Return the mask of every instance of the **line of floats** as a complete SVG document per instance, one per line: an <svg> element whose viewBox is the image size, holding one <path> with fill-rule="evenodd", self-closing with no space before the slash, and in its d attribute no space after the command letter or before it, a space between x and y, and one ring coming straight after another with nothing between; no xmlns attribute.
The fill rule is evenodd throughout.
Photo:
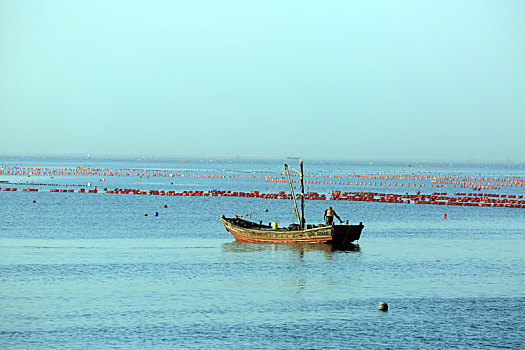
<svg viewBox="0 0 525 350"><path fill-rule="evenodd" d="M352 192L332 191L329 196L315 192L309 192L305 193L305 200L322 200L355 201L389 203L410 204L446 205L467 206L492 207L521 208L525 208L525 201L522 195L514 195L471 193L454 193L452 196L446 193L441 193L435 192L431 194L400 194L369 192ZM210 197L241 197L275 199L291 199L292 195L283 191L272 194L267 194L256 191L247 192L214 190L210 191L182 191L146 190L123 188L116 188L112 189L104 188L100 193L114 194L156 195L165 196L187 196ZM72 193L76 190L70 189L50 189L49 192L56 193ZM92 189L79 189L76 193L99 193L96 186ZM39 192L38 188L23 188L22 191L27 192ZM18 191L16 187L0 188L2 191ZM297 199L300 199L300 195L296 195Z"/></svg>
<svg viewBox="0 0 525 350"><path fill-rule="evenodd" d="M385 176L361 175L350 175L345 177L333 175L333 179L354 178L359 181L305 180L305 184L320 184L358 186L367 186L404 187L413 188L417 187L424 188L429 182L429 188L449 187L470 188L474 190L487 189L499 190L505 187L522 187L525 183L525 178L513 177L501 178L503 177L494 178L482 177L466 178L435 176L407 176L403 175ZM286 179L275 177L267 177L265 181L276 182L287 182ZM416 183L413 181L427 181L428 183ZM299 180L294 180L293 182L299 183ZM296 176L294 173L289 176ZM381 182L383 181L391 181L389 182Z"/></svg>
<svg viewBox="0 0 525 350"><path fill-rule="evenodd" d="M303 175L307 191L305 200L328 200L361 201L389 203L450 205L525 208L525 202L520 194L525 183L525 177L511 176L480 176L401 174L358 174L354 173L343 175L317 173ZM178 185L185 183L187 179L198 180L204 183L205 179L214 180L213 185L217 185L216 179L232 179L259 182L284 182L288 181L283 175L265 175L261 173L246 172L236 173L232 171L216 169L206 172L183 169L142 169L128 168L122 169L85 167L63 168L16 166L1 164L0 169L0 176L31 177L80 176L97 177L105 183L107 177L124 177L147 178L154 177L177 178ZM279 199L291 199L291 195L284 192L272 194L264 194L257 191L242 192L236 191L186 191L152 190L121 188L105 188L101 191L88 185L89 189L54 188L48 190L53 193L95 193L148 195L222 197L249 197ZM20 179L18 183L6 183L7 187L0 188L0 191L18 191L17 185L24 185L23 192L38 192L39 188L28 188L37 184L48 188L54 184L38 184L30 183L22 184ZM417 194L397 194L388 192L408 192L417 192ZM296 177L291 182L299 183L298 174L289 174ZM440 188L450 193L435 192L427 194ZM506 194L494 194L492 190L508 192ZM313 189L319 189L326 194L314 192ZM63 185L71 187L80 185Z"/></svg>
<svg viewBox="0 0 525 350"><path fill-rule="evenodd" d="M320 185L372 186L397 187L427 187L431 188L450 187L470 188L474 190L485 189L498 190L511 187L522 187L525 183L525 177L511 176L499 176L495 177L483 176L459 176L404 174L381 175L359 174L353 174L344 175L320 174L305 174L305 185ZM64 175L93 176L106 177L118 176L125 177L138 177L143 178L156 177L207 178L242 178L237 174L229 174L224 171L219 171L219 174L201 174L182 172L185 170L136 169L88 168L84 167L68 168L53 168L27 167L3 165L0 169L0 175L25 176L57 176ZM288 180L280 176L264 176L264 180L271 182L285 182ZM262 175L246 175L242 176L247 179L263 179ZM295 173L289 176L297 176Z"/></svg>

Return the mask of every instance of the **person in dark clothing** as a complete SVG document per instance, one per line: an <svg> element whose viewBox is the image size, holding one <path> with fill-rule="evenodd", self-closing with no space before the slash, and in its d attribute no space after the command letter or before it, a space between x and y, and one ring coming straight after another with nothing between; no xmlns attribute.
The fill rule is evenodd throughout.
<svg viewBox="0 0 525 350"><path fill-rule="evenodd" d="M340 217L336 214L335 210L332 209L332 207L329 207L324 213L323 219L324 219L326 224L328 225L332 225L334 216L342 223L342 221Z"/></svg>

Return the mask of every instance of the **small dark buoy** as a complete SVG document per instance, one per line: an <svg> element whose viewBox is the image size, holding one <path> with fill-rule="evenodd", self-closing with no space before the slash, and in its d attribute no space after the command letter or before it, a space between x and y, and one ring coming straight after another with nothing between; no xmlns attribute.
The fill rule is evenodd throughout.
<svg viewBox="0 0 525 350"><path fill-rule="evenodd" d="M159 216L159 213L157 212L155 212L155 216Z"/></svg>
<svg viewBox="0 0 525 350"><path fill-rule="evenodd" d="M378 310L381 311L388 311L388 304L385 302L381 302L378 307Z"/></svg>
<svg viewBox="0 0 525 350"><path fill-rule="evenodd" d="M164 208L167 208L169 206L165 205L164 204Z"/></svg>
<svg viewBox="0 0 525 350"><path fill-rule="evenodd" d="M33 200L32 203L36 203L36 200Z"/></svg>
<svg viewBox="0 0 525 350"><path fill-rule="evenodd" d="M144 213L144 216L148 216L147 212L145 215Z"/></svg>

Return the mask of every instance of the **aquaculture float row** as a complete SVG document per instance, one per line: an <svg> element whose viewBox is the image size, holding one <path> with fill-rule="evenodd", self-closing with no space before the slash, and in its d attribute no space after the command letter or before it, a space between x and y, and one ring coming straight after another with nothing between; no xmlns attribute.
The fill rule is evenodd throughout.
<svg viewBox="0 0 525 350"><path fill-rule="evenodd" d="M421 194L419 191L417 194L399 194L372 192L351 192L331 191L330 195L313 192L309 192L305 193L305 200L312 200L352 201L409 204L445 205L468 206L491 207L521 208L525 208L525 201L522 195L510 195L483 193L455 193L451 195L444 193ZM130 195L128 194L141 195L172 196L217 197L241 197L271 199L292 199L292 195L283 191L271 194L254 191L247 192L218 190L206 191L196 191L192 190L184 191L146 190L123 188L117 188L111 189L105 188L100 192L96 186L91 189L78 188L77 193L98 193ZM48 189L52 193L75 193L74 189ZM38 188L23 188L22 191L29 192L39 192ZM0 189L4 191L18 191L17 187L6 187ZM300 195L296 195L297 199L300 199Z"/></svg>
<svg viewBox="0 0 525 350"><path fill-rule="evenodd" d="M495 178L481 177L477 178L432 176L399 175L389 176L357 175L350 175L345 177L341 176L331 176L332 178L328 180L323 179L305 180L305 184L330 185L343 185L360 187L365 186L401 187L414 188L423 188L428 186L429 188L440 187L446 188L451 187L456 188L456 187L476 190L481 189L489 189L498 190L507 187L522 187L525 183L525 179L517 177L500 178L502 177ZM266 181L275 182L287 182L287 179L279 177L266 177ZM300 180L292 180L297 184ZM289 176L296 176L294 173Z"/></svg>
<svg viewBox="0 0 525 350"><path fill-rule="evenodd" d="M477 190L481 189L494 190L521 187L525 184L525 178L516 176L469 176L447 175L396 174L382 175L352 173L344 175L322 174L304 174L305 185L338 185L362 187L380 186L384 187L423 188L456 187ZM176 178L203 178L224 179L229 178L253 180L263 179L270 182L285 182L289 180L283 175L275 175L233 174L224 170L214 170L207 172L197 172L179 169L138 169L90 168L86 167L66 168L30 167L3 165L0 168L0 175L29 177L34 176L95 176L101 178L101 181L105 181L107 177L129 177L148 178L153 177ZM289 176L298 176L293 173ZM292 180L296 183L300 180Z"/></svg>
<svg viewBox="0 0 525 350"><path fill-rule="evenodd" d="M391 203L446 205L470 206L497 207L525 208L525 200L523 200L523 196L491 194L471 193L454 193L453 197L445 193L422 194L420 193L414 195L406 194L393 194L366 192L346 192L342 193L338 191L332 193L330 200L365 201Z"/></svg>

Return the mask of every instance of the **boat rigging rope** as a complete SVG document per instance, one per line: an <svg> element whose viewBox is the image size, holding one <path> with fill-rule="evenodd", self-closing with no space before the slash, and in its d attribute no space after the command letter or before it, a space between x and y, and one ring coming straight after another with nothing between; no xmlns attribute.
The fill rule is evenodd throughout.
<svg viewBox="0 0 525 350"><path fill-rule="evenodd" d="M279 186L280 182L276 182L275 188L273 192L272 191L272 195L268 196L268 192L266 196L267 198L267 203L264 209L264 211L267 211L268 205L269 207L270 202L273 198L275 196L273 196L277 190L278 186Z"/></svg>
<svg viewBox="0 0 525 350"><path fill-rule="evenodd" d="M286 176L287 176L290 188L292 200L294 205L294 209L295 217L299 220L299 224L301 222L301 218L299 212L296 201L296 199L294 191L292 182L290 179L290 175L288 170L289 168L295 171L297 171L296 170L292 168L285 164L286 174L282 174Z"/></svg>
<svg viewBox="0 0 525 350"><path fill-rule="evenodd" d="M267 211L268 206L271 200L279 185L279 181L277 181L271 186L266 194L262 198L262 199L255 209L252 211L241 216L244 217L251 216L256 213L260 206L266 201L267 201L267 203L263 211ZM269 197L270 190L271 192L273 188L272 196L271 194Z"/></svg>

